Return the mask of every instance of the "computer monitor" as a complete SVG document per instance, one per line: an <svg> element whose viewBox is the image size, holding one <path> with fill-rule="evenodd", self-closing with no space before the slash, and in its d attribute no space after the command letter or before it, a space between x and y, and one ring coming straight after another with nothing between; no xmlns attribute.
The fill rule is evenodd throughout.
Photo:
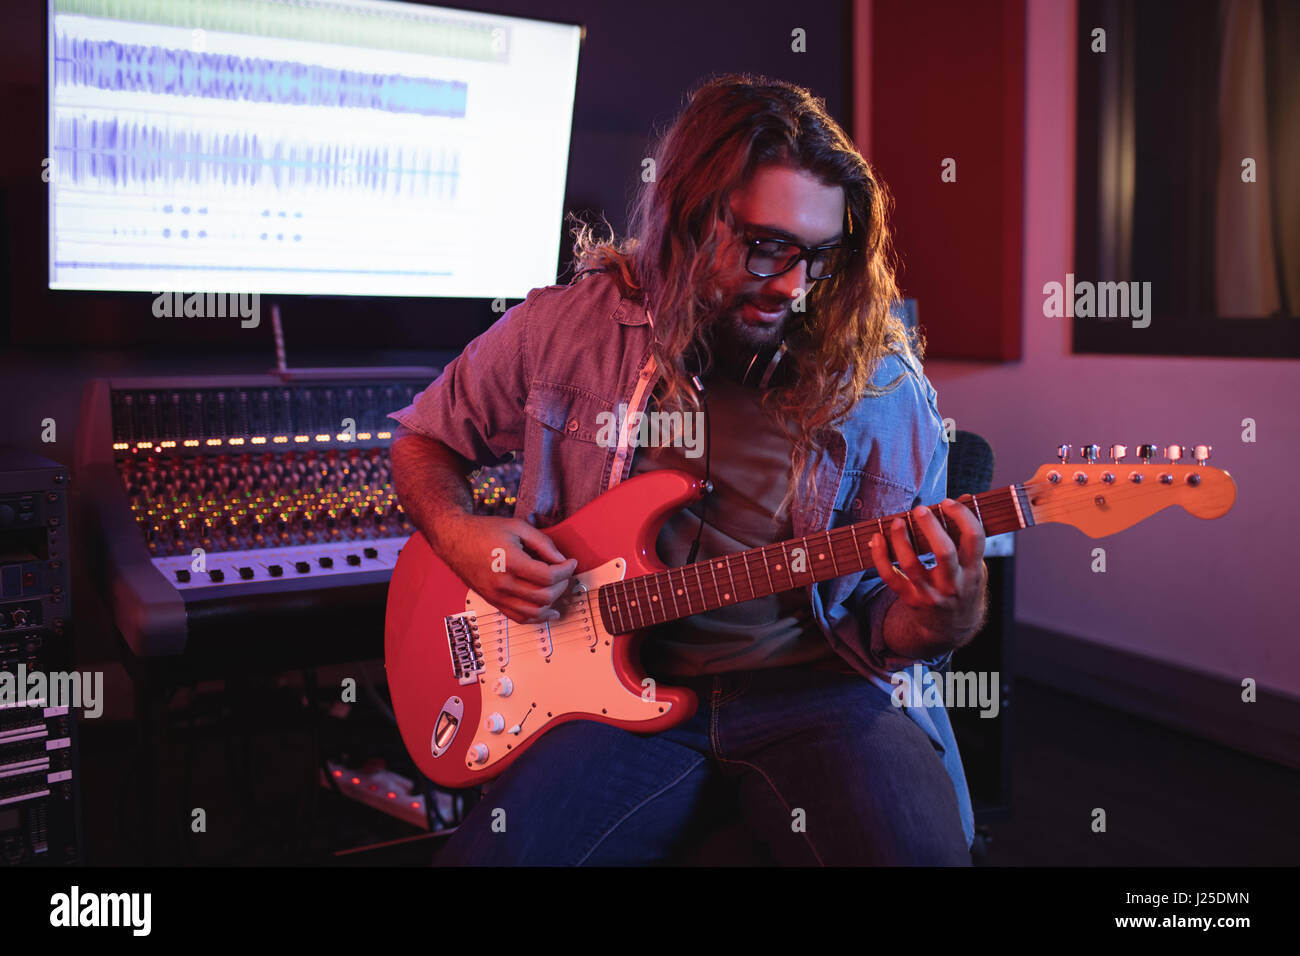
<svg viewBox="0 0 1300 956"><path fill-rule="evenodd" d="M367 0L48 0L49 288L55 290L214 292L328 296L426 296L523 298L529 289L555 282L581 27L414 4Z"/></svg>

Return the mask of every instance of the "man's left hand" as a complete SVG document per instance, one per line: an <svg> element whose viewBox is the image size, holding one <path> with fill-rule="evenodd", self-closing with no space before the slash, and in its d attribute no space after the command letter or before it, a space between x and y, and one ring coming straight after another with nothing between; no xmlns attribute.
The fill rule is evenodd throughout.
<svg viewBox="0 0 1300 956"><path fill-rule="evenodd" d="M952 650L966 643L979 629L984 619L987 567L984 561L985 537L982 524L968 507L946 497L938 506L959 536L955 542L929 507L919 506L911 512L915 526L924 536L936 560L933 568L927 569L918 558L907 533L907 523L901 518L896 518L889 528L890 540L900 568L893 567L883 540L879 534L873 535L870 542L872 558L880 577L899 597L898 602L910 608L915 640Z"/></svg>

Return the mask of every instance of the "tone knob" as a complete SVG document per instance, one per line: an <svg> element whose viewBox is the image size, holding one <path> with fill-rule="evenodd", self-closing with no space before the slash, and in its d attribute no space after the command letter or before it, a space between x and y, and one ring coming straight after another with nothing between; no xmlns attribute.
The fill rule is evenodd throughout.
<svg viewBox="0 0 1300 956"><path fill-rule="evenodd" d="M467 756L470 763L480 765L487 762L489 755L489 748L484 744L479 743L472 746L468 751Z"/></svg>
<svg viewBox="0 0 1300 956"><path fill-rule="evenodd" d="M494 712L485 719L485 729L491 733L496 734L503 732L505 725L504 717L499 713Z"/></svg>
<svg viewBox="0 0 1300 956"><path fill-rule="evenodd" d="M501 697L509 697L513 692L514 688L512 679L508 676L499 677L494 683L493 688L494 693Z"/></svg>

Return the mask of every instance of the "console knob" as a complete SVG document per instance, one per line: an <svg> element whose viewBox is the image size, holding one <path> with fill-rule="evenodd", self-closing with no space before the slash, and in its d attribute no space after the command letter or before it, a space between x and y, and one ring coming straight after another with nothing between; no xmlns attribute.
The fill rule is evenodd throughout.
<svg viewBox="0 0 1300 956"><path fill-rule="evenodd" d="M508 676L504 676L497 679L494 684L493 689L494 693L501 697L509 697L513 692L514 688L512 679Z"/></svg>
<svg viewBox="0 0 1300 956"><path fill-rule="evenodd" d="M491 733L497 734L503 732L505 725L504 717L499 713L494 712L487 717L485 721L485 728Z"/></svg>

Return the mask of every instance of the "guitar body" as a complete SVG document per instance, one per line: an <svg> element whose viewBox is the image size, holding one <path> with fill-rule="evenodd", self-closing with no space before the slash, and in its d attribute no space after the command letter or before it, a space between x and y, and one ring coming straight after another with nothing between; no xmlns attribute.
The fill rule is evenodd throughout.
<svg viewBox="0 0 1300 956"><path fill-rule="evenodd" d="M405 745L422 772L439 786L456 789L480 784L500 774L548 729L575 719L595 720L640 733L658 732L688 720L696 712L696 695L688 689L644 684L638 649L642 633L612 634L605 629L596 599L596 588L609 582L665 570L655 551L656 540L667 517L703 494L702 482L681 471L660 470L631 479L586 505L566 520L544 531L567 558L577 558L576 589L556 604L563 617L552 622L529 626L511 621L464 584L434 553L421 533L414 534L403 548L391 579L385 626L385 663L395 713Z"/></svg>
<svg viewBox="0 0 1300 956"><path fill-rule="evenodd" d="M563 522L544 531L564 556L578 559L575 588L555 605L561 619L536 626L516 624L464 584L433 552L421 534L412 536L402 550L390 582L385 633L386 668L397 720L406 747L423 773L442 787L461 788L493 779L549 729L570 720L589 719L644 733L659 732L692 717L698 704L691 690L645 684L637 647L646 627L869 569L872 536L888 540L884 527L895 518L905 519L909 541L918 556L932 550L909 512L876 518L668 570L657 557L655 544L667 517L704 494L704 483L681 471L660 470L636 477L597 498ZM1028 482L958 498L988 536L1049 523L1068 523L1094 538L1117 533L1174 504L1205 520L1227 514L1236 499L1236 484L1225 470L1206 467L1210 446L1193 446L1196 465L1179 464L1185 449L1174 444L1165 451L1169 464L1150 463L1155 446L1139 445L1140 464L1121 465L1126 446L1112 446L1112 463L1098 462L1094 444L1085 462L1067 465L1065 447L1060 463L1043 465ZM940 511L937 517L949 538L955 529Z"/></svg>

